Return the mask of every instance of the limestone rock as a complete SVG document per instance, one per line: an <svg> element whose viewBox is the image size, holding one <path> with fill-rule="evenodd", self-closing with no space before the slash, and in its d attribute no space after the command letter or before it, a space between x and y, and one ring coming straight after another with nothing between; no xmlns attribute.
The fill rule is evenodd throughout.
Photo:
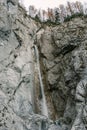
<svg viewBox="0 0 87 130"><path fill-rule="evenodd" d="M17 0L1 0L0 3L0 130L79 130L87 130L87 37L87 23L86 25L87 18L81 18L81 17L73 19L69 22L63 23L55 27L43 25L30 18L27 14L23 7L19 6ZM39 57L38 61L40 64L39 68L41 72L41 76L44 88L44 90L48 111L49 118L45 116L41 113L41 109L43 109L41 105L43 97L38 71L37 56L36 58L35 46L37 46L39 53Z"/></svg>

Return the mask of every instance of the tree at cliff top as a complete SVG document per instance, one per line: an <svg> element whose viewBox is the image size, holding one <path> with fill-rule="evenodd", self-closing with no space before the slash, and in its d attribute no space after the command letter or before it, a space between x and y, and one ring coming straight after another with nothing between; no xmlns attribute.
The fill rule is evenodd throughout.
<svg viewBox="0 0 87 130"><path fill-rule="evenodd" d="M33 18L37 17L35 16L37 15L39 19L43 22L48 21L56 23L59 23L65 21L65 19L69 20L74 17L80 16L80 13L82 15L86 14L87 10L86 12L87 8L85 6L85 9L81 2L77 1L76 2L72 2L71 4L71 2L67 2L67 5L66 6L62 5L59 5L59 7L53 9L49 8L48 9L47 11L43 10L42 11L42 12L37 10L34 6L30 6L29 9L29 15Z"/></svg>

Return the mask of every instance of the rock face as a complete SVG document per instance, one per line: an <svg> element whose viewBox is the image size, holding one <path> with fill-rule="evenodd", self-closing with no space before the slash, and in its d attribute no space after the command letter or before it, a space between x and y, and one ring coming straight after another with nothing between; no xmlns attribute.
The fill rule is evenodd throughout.
<svg viewBox="0 0 87 130"><path fill-rule="evenodd" d="M37 115L34 114L33 94L34 84L33 59L31 50L33 42L30 36L34 34L38 28L32 20L27 17L25 11L19 5L19 10L18 7L17 1L9 1L3 0L1 1L0 2L0 10L1 8L0 19L0 130L30 130L47 129L48 126L46 117L41 116Z"/></svg>
<svg viewBox="0 0 87 130"><path fill-rule="evenodd" d="M87 130L87 37L87 28L86 21L87 23L87 18L82 17L73 19L70 21L54 27L41 24L32 19L27 15L25 10L19 5L17 0L1 0L0 3L0 130ZM48 116L47 118L46 113L43 107L42 103L44 103L44 107L48 109ZM37 57L36 53L35 46L37 46L39 56ZM43 102L43 97L47 101ZM41 84L43 85L43 89L41 89ZM39 66L39 72L37 71Z"/></svg>
<svg viewBox="0 0 87 130"><path fill-rule="evenodd" d="M46 96L49 113L49 116L52 120L53 118L57 120L67 127L66 129L73 130L78 130L78 129L82 130L86 130L87 128L86 123L87 125L86 112L86 101L87 95L86 91L87 87L87 72L86 74L87 70L86 71L87 65L87 59L86 61L87 56L87 52L86 48L87 44L86 36L87 31L86 30L87 28L86 23L87 19L85 18L76 18L71 21L63 24L56 27L44 27L46 28L37 33L37 40L36 44L38 45L40 51L41 61L42 67L41 67L43 75Z"/></svg>

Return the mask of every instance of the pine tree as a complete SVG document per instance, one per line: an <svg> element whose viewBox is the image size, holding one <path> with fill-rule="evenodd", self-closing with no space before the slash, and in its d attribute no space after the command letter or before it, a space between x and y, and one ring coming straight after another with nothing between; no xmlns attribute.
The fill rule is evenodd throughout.
<svg viewBox="0 0 87 130"><path fill-rule="evenodd" d="M55 21L56 23L60 23L60 16L59 9L57 7L54 12L55 14Z"/></svg>

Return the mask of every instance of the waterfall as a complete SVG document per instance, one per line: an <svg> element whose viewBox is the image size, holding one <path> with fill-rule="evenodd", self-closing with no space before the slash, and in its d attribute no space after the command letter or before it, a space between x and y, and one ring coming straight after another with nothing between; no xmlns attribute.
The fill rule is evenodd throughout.
<svg viewBox="0 0 87 130"><path fill-rule="evenodd" d="M37 46L35 44L35 52L37 65L38 69L39 79L40 83L41 95L42 100L40 101L42 101L41 104L41 109L43 110L41 110L43 115L47 116L48 118L48 113L46 101L44 90L44 87L41 74L40 65L39 58L39 54Z"/></svg>

